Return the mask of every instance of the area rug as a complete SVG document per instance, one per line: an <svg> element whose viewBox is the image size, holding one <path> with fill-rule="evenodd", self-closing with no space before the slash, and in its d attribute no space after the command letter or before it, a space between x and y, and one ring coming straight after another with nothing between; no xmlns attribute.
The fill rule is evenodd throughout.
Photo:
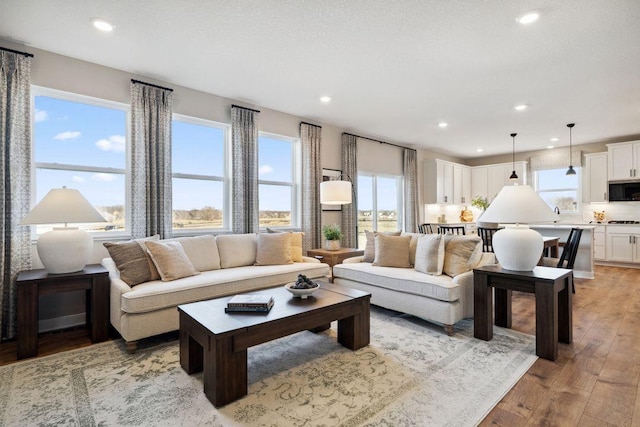
<svg viewBox="0 0 640 427"><path fill-rule="evenodd" d="M478 424L535 361L535 337L496 327L493 340L488 342L473 338L473 322L469 320L458 323L454 337L449 337L437 326L399 313L373 308L371 316L371 345L353 352L336 343L336 325L323 333L304 332L251 348L248 355L249 392L246 397L216 410L203 394L202 374L188 375L180 368L178 343L173 335L163 341L144 340L145 345L134 355L127 354L121 340L98 344L89 347L17 363L0 368L0 425L153 426L388 426L411 425L440 426L472 426Z"/></svg>

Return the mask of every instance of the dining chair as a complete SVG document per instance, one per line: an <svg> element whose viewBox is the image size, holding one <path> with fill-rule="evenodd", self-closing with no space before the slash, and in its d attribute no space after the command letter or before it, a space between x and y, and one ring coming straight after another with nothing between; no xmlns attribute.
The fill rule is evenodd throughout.
<svg viewBox="0 0 640 427"><path fill-rule="evenodd" d="M483 244L483 252L493 252L492 242L493 236L500 228L494 228L478 227L477 230L482 240Z"/></svg>
<svg viewBox="0 0 640 427"><path fill-rule="evenodd" d="M465 235L465 226L451 226L439 225L438 228L438 234L456 234L461 235L459 234Z"/></svg>
<svg viewBox="0 0 640 427"><path fill-rule="evenodd" d="M579 228L572 228L565 244L561 255L559 258L549 257L544 257L542 265L554 267L558 268L573 269L578 250L578 248L583 230ZM575 283L572 287L572 292L575 293Z"/></svg>
<svg viewBox="0 0 640 427"><path fill-rule="evenodd" d="M419 233L426 234L432 234L433 232L433 228L432 230L431 224L427 223L423 223L425 224L420 224L418 225Z"/></svg>

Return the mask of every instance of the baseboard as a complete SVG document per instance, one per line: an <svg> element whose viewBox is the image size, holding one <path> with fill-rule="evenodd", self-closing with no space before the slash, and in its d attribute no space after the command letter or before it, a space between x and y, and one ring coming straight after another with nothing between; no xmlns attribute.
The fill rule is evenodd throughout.
<svg viewBox="0 0 640 427"><path fill-rule="evenodd" d="M574 276L575 278L594 279L595 275L594 276L594 272L574 270Z"/></svg>
<svg viewBox="0 0 640 427"><path fill-rule="evenodd" d="M38 326L39 333L62 329L69 328L85 324L86 322L86 313L79 313L71 315L47 319L40 320Z"/></svg>

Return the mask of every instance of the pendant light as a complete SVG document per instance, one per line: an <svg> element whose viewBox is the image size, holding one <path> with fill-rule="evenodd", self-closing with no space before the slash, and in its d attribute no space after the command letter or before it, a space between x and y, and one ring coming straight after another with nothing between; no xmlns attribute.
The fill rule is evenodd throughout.
<svg viewBox="0 0 640 427"><path fill-rule="evenodd" d="M514 181L518 180L518 176L515 169L515 137L518 133L511 133L510 135L512 138L512 165L513 169L511 174L509 178L510 180Z"/></svg>
<svg viewBox="0 0 640 427"><path fill-rule="evenodd" d="M570 160L570 164L568 169L566 173L566 175L576 175L576 172L572 164L572 129L575 125L575 123L566 124L569 129L570 133Z"/></svg>

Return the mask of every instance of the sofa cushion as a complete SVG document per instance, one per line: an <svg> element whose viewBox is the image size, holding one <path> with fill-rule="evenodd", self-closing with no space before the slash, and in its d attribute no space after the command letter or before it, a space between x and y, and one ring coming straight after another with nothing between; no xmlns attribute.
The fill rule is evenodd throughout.
<svg viewBox="0 0 640 427"><path fill-rule="evenodd" d="M443 269L444 273L452 277L471 270L478 264L482 255L482 241L479 236L445 235L445 253Z"/></svg>
<svg viewBox="0 0 640 427"><path fill-rule="evenodd" d="M142 246L137 241L130 241L117 243L109 242L102 243L108 251L118 270L121 279L130 286L134 286L144 282L152 280L151 272L148 259Z"/></svg>
<svg viewBox="0 0 640 427"><path fill-rule="evenodd" d="M291 256L291 233L283 233L271 234L259 233L257 237L257 248L256 261L255 265L276 265L289 264L293 263Z"/></svg>
<svg viewBox="0 0 640 427"><path fill-rule="evenodd" d="M304 262L284 265L260 266L247 266L202 272L200 275L182 278L171 282L153 281L141 284L120 296L121 310L128 313L142 313L175 306L182 304L276 286L295 281L298 274L304 274L311 279L324 277L330 274L330 269L328 265L316 262Z"/></svg>
<svg viewBox="0 0 640 427"><path fill-rule="evenodd" d="M376 231L371 231L365 230L366 241L366 245L364 251L364 262L370 263L374 261L375 257L375 237L378 232ZM390 236L398 236L401 234L401 230L396 232L380 232L383 234Z"/></svg>
<svg viewBox="0 0 640 427"><path fill-rule="evenodd" d="M272 229L267 227L267 233L287 233L291 234L291 257L293 262L303 262L303 242L304 232L291 232L282 230Z"/></svg>
<svg viewBox="0 0 640 427"><path fill-rule="evenodd" d="M386 267L411 268L409 250L411 238L410 236L387 236L383 234L377 234L375 238L375 257L373 265Z"/></svg>
<svg viewBox="0 0 640 427"><path fill-rule="evenodd" d="M442 274L444 264L445 252L445 242L444 235L438 234L425 234L418 239L415 258L415 270L425 274L436 275Z"/></svg>
<svg viewBox="0 0 640 427"><path fill-rule="evenodd" d="M221 268L229 268L243 266L250 266L256 263L257 245L257 237L253 232L248 234L237 234L219 235L215 237L219 252L221 264Z"/></svg>
<svg viewBox="0 0 640 427"><path fill-rule="evenodd" d="M369 263L360 263L338 264L333 267L333 278L340 278L368 284L413 295L417 295L444 301L457 301L460 297L459 285L450 277L446 275L432 276L410 269L374 266Z"/></svg>
<svg viewBox="0 0 640 427"><path fill-rule="evenodd" d="M200 274L194 267L185 252L182 245L178 242L147 242L147 249L161 277L162 281L171 281L182 278Z"/></svg>
<svg viewBox="0 0 640 427"><path fill-rule="evenodd" d="M212 235L204 235L200 236L183 237L165 240L163 241L178 241L182 246L184 251L196 270L201 271L217 270L221 268L219 252L215 237Z"/></svg>
<svg viewBox="0 0 640 427"><path fill-rule="evenodd" d="M415 265L415 259L418 239L425 234L417 233L402 232L400 236L410 236L411 238L410 247L409 245L410 253L410 262L412 266Z"/></svg>

